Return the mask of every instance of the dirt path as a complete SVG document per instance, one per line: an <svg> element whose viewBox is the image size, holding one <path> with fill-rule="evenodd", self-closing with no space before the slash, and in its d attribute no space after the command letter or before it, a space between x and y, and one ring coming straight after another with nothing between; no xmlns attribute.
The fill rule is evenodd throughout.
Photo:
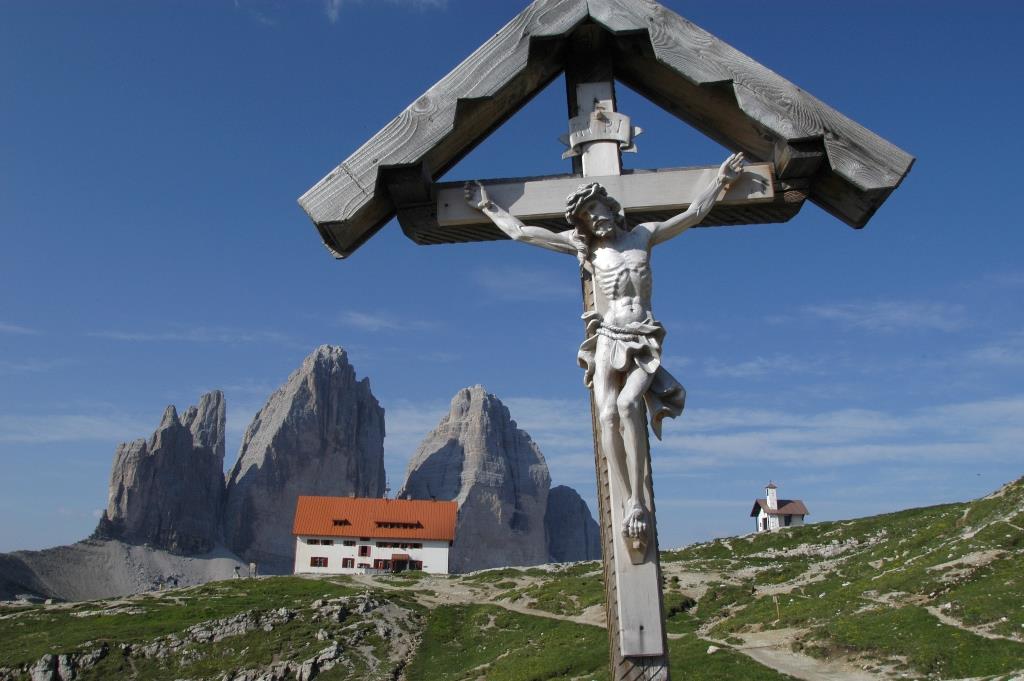
<svg viewBox="0 0 1024 681"><path fill-rule="evenodd" d="M744 644L737 646L700 636L708 643L733 649L746 655L760 664L803 681L878 681L886 676L861 670L847 661L824 661L794 652L790 646L802 630L781 629L742 635ZM517 613L604 628L606 624L602 606L594 606L576 617L534 609L518 603L495 599L499 592L486 584L467 584L461 580L442 577L424 577L415 585L393 584L371 575L353 575L353 581L366 587L393 590L423 589L433 591L434 595L420 593L419 598L427 605L453 605L486 603ZM705 573L690 572L680 577L690 589L701 590L713 577ZM691 635L670 634L669 638L676 639Z"/></svg>
<svg viewBox="0 0 1024 681"><path fill-rule="evenodd" d="M486 603L517 613L603 628L607 627L601 606L595 606L587 609L580 615L564 615L536 609L518 603L495 599L496 592L485 585L468 585L452 579L424 577L416 585L404 585L392 584L370 575L351 575L352 580L367 587L388 590L406 591L418 587L431 590L436 595L418 594L420 600L429 605L476 604Z"/></svg>
<svg viewBox="0 0 1024 681"><path fill-rule="evenodd" d="M741 646L730 646L761 664L804 681L878 681L881 675L863 670L846 661L832 660L826 661L793 652L790 645L804 631L797 629L778 629L774 630L738 635L745 641ZM724 646L729 644L719 643Z"/></svg>
<svg viewBox="0 0 1024 681"><path fill-rule="evenodd" d="M989 632L982 627L970 626L944 613L940 608L933 606L925 606L926 610L943 623L988 639L997 640L1007 640L1020 643L1021 639L1010 636L1006 636Z"/></svg>

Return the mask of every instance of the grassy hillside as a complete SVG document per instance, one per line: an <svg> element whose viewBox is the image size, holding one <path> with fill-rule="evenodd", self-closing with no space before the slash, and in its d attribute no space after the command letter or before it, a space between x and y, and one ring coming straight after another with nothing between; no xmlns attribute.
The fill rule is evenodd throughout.
<svg viewBox="0 0 1024 681"><path fill-rule="evenodd" d="M1007 675L1024 670L1024 478L983 499L968 503L936 506L844 522L819 523L778 533L712 542L665 554L666 573L687 570L710 576L702 585L698 604L685 616L698 622L701 634L741 646L755 642L773 630L791 630L793 650L822 659L842 657L856 661L859 667L918 678L954 678Z"/></svg>
<svg viewBox="0 0 1024 681"><path fill-rule="evenodd" d="M109 601L47 605L0 606L0 679L113 679L372 679L447 680L606 679L606 632L601 627L600 565L584 563L551 569L506 569L457 577L407 576L312 579L289 577L230 581ZM714 541L663 554L671 656L677 677L695 680L777 681L794 678L893 678L946 679L978 677L1007 679L1024 669L1024 488L1020 480L986 499L843 522L815 524L778 533Z"/></svg>

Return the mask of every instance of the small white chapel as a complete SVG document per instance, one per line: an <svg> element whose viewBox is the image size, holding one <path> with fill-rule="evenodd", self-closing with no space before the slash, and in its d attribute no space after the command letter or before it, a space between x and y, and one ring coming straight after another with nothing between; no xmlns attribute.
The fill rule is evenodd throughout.
<svg viewBox="0 0 1024 681"><path fill-rule="evenodd" d="M810 513L802 500L778 499L777 492L777 487L772 481L765 487L765 498L759 498L755 500L750 516L756 518L756 532L774 531L787 527L795 527L804 525L804 517Z"/></svg>

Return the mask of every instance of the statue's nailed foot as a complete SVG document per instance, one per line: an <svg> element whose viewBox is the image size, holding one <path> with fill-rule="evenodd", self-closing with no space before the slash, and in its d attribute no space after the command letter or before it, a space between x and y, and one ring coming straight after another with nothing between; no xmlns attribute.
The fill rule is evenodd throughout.
<svg viewBox="0 0 1024 681"><path fill-rule="evenodd" d="M634 501L628 504L624 514L622 531L633 564L639 564L644 562L646 556L649 534L648 512L640 502Z"/></svg>

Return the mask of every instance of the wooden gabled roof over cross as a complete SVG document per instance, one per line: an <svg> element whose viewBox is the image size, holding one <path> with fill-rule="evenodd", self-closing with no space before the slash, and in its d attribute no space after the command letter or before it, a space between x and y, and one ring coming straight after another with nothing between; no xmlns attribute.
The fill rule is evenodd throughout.
<svg viewBox="0 0 1024 681"><path fill-rule="evenodd" d="M743 224L785 221L794 216L806 198L853 227L862 228L909 171L914 158L734 48L652 0L536 0L300 198L300 203L315 223L327 248L338 258L348 257L396 214L406 234L419 244L446 243L506 238L485 219L445 216L440 195L455 188L433 183L565 69L573 36L585 24L596 24L606 35L615 78L728 148L744 152L748 159L772 164L770 191L752 200L722 201L702 225ZM677 210L679 206L644 206L626 207L631 220L649 220ZM557 211L539 207L530 221L564 228Z"/></svg>

